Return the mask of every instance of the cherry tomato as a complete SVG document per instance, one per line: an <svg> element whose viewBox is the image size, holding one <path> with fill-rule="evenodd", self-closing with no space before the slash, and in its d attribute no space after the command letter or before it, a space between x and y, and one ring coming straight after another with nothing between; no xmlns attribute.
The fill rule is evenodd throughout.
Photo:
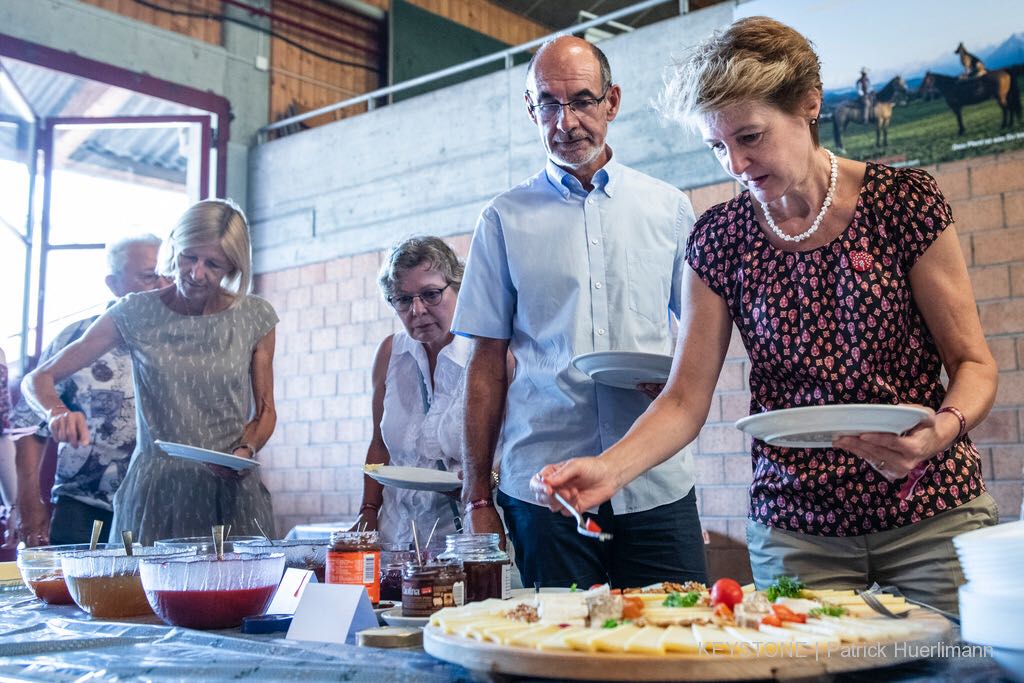
<svg viewBox="0 0 1024 683"><path fill-rule="evenodd" d="M628 596L623 596L623 606L622 619L636 619L642 617L644 606L643 600L639 597L630 595Z"/></svg>
<svg viewBox="0 0 1024 683"><path fill-rule="evenodd" d="M712 605L723 604L727 605L731 610L736 605L742 602L744 596L742 588L739 583L732 579L723 578L715 582L712 587L710 593Z"/></svg>

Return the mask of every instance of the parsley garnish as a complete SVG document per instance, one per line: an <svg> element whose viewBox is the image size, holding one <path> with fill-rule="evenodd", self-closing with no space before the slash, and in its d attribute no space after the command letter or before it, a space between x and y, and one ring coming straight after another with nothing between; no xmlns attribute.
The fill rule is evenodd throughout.
<svg viewBox="0 0 1024 683"><path fill-rule="evenodd" d="M576 592L578 588L577 587L577 583L574 582L570 585L569 590L571 592Z"/></svg>
<svg viewBox="0 0 1024 683"><path fill-rule="evenodd" d="M812 608L807 614L812 617L828 616L835 617L841 617L847 613L846 609L838 605L829 604L825 603L820 607Z"/></svg>
<svg viewBox="0 0 1024 683"><path fill-rule="evenodd" d="M802 597L802 591L805 587L803 583L797 579L786 576L777 576L774 583L765 590L765 595L770 602L775 602L779 597L798 598Z"/></svg>
<svg viewBox="0 0 1024 683"><path fill-rule="evenodd" d="M611 618L604 621L601 627L605 629L610 629L615 628L619 625L619 621Z"/></svg>
<svg viewBox="0 0 1024 683"><path fill-rule="evenodd" d="M699 592L690 591L686 593L674 592L669 594L663 602L662 605L666 607L693 607L699 601L701 596Z"/></svg>

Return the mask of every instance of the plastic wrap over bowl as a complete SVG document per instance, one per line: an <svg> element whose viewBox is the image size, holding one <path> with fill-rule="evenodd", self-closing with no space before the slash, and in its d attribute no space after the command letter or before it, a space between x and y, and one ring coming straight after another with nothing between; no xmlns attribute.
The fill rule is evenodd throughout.
<svg viewBox="0 0 1024 683"><path fill-rule="evenodd" d="M154 547L171 549L186 548L192 548L198 555L213 554L217 552L211 535L205 536L164 539L155 541ZM223 553L235 552L235 545L257 541L266 541L262 536L232 536L224 542Z"/></svg>
<svg viewBox="0 0 1024 683"><path fill-rule="evenodd" d="M328 547L326 540L308 539L280 540L269 541L263 538L251 541L235 541L235 552L249 554L253 553L262 554L272 552L282 552L285 557L285 567L313 571L319 583L325 583L325 572Z"/></svg>
<svg viewBox="0 0 1024 683"><path fill-rule="evenodd" d="M226 553L221 560L214 554L167 558L145 558L141 564L141 574L146 596L154 612L168 625L199 629L220 629L238 626L244 617L261 614L273 596L284 570L285 555L277 552L261 554Z"/></svg>

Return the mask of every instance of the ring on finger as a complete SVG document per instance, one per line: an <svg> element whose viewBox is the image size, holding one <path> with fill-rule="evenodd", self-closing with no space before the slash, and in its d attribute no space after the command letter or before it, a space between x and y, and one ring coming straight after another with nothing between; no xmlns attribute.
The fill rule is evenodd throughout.
<svg viewBox="0 0 1024 683"><path fill-rule="evenodd" d="M879 469L884 469L886 465L886 461L885 460L881 460L878 464Z"/></svg>

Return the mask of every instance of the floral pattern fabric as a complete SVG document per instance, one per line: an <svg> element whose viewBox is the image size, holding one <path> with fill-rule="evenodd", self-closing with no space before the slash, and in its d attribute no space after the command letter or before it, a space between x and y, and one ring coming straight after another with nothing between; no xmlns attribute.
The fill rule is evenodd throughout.
<svg viewBox="0 0 1024 683"><path fill-rule="evenodd" d="M939 408L945 396L937 347L914 300L908 277L917 260L953 220L951 210L931 176L922 171L868 164L854 216L847 229L828 244L808 251L784 251L771 244L757 223L748 191L707 211L696 223L687 246L687 261L701 279L725 301L750 358L751 414L801 406L859 403L887 404L914 403ZM934 456L910 500L902 501L896 495L904 481L889 482L862 459L842 449L802 449L775 447L755 439L752 445L753 474L750 517L768 526L823 536L853 536L905 526L967 502L984 492L978 452L966 435L950 449Z"/></svg>
<svg viewBox="0 0 1024 683"><path fill-rule="evenodd" d="M136 444L135 397L130 358L127 347L120 345L90 364L56 384L56 389L63 403L72 410L84 413L91 437L90 445L77 447L65 442L59 445L54 485L51 491L52 502L63 496L106 510L112 510L113 496L124 479ZM82 336L97 316L75 322L64 329L43 352L39 364L45 362ZM46 440L50 435L44 416L36 414L23 396L14 409L11 422L17 427L39 426L36 436Z"/></svg>

